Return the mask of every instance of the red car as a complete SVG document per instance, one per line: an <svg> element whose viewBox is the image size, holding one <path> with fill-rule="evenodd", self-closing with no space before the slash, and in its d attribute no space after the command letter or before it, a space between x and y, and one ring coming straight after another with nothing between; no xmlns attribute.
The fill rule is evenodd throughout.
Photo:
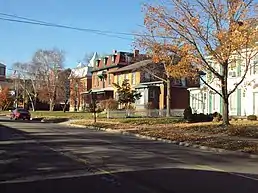
<svg viewBox="0 0 258 193"><path fill-rule="evenodd" d="M30 112L28 110L21 108L17 108L13 110L10 116L10 119L19 120L17 119L30 120L31 116Z"/></svg>

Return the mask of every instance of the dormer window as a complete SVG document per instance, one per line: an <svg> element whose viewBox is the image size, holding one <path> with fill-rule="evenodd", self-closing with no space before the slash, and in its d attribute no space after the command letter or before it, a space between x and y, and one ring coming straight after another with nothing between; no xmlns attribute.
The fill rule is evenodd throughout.
<svg viewBox="0 0 258 193"><path fill-rule="evenodd" d="M99 58L97 61L96 59L96 67L99 67L100 63L100 62Z"/></svg>
<svg viewBox="0 0 258 193"><path fill-rule="evenodd" d="M116 55L112 55L112 62L115 63L116 57Z"/></svg>
<svg viewBox="0 0 258 193"><path fill-rule="evenodd" d="M108 57L105 57L104 60L104 64L107 65Z"/></svg>

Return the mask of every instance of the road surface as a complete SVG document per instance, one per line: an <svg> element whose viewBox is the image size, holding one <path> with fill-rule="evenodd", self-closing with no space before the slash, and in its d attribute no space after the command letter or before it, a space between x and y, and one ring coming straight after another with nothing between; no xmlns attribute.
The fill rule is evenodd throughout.
<svg viewBox="0 0 258 193"><path fill-rule="evenodd" d="M79 193L83 192L96 193L195 193L242 193L247 192L258 193L258 159L249 159L226 153L216 153L159 142L139 139L129 136L124 136L114 133L109 133L62 125L29 121L11 121L2 117L0 121L0 193L7 193L60 193Z"/></svg>

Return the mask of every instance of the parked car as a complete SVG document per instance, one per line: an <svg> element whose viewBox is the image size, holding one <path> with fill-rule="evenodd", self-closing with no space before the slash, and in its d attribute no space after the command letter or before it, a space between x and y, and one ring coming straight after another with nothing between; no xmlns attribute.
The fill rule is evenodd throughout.
<svg viewBox="0 0 258 193"><path fill-rule="evenodd" d="M30 112L27 110L23 108L17 108L15 109L11 112L10 119L19 120L17 119L30 120L31 116Z"/></svg>

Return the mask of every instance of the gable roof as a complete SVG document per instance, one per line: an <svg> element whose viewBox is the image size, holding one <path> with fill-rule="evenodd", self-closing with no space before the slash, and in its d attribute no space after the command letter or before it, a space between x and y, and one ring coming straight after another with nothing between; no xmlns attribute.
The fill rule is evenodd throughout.
<svg viewBox="0 0 258 193"><path fill-rule="evenodd" d="M110 73L117 73L127 71L135 70L148 65L150 64L154 64L152 60L148 59L149 60L145 60L131 64L126 66L113 71Z"/></svg>
<svg viewBox="0 0 258 193"><path fill-rule="evenodd" d="M77 66L77 67L71 70L71 73L69 77L70 78L74 77L75 78L83 78L87 76L91 76L92 75L91 70L92 72L95 60L99 57L98 56L97 52L95 52L92 57L90 61L87 65L84 65L84 64L80 62Z"/></svg>

